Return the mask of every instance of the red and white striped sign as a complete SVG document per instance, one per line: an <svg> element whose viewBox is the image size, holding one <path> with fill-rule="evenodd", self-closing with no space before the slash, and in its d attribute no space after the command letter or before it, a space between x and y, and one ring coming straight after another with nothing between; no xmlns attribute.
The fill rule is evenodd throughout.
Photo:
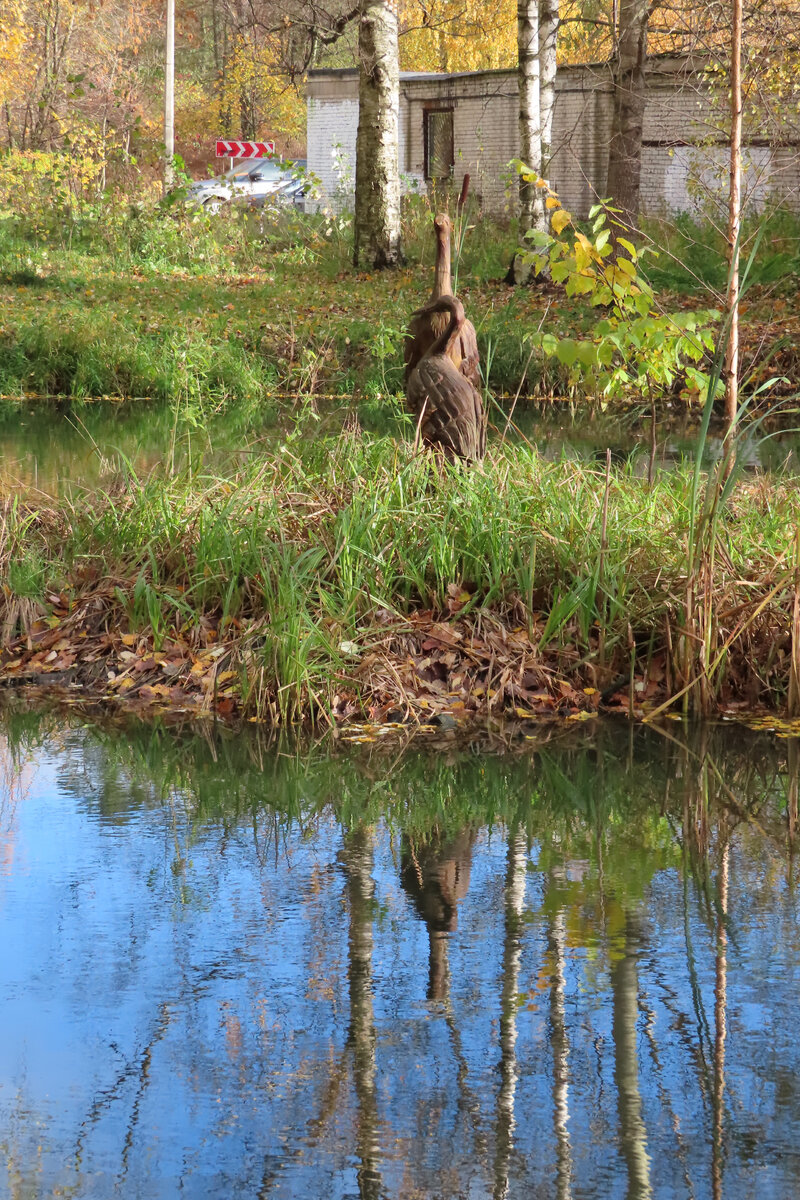
<svg viewBox="0 0 800 1200"><path fill-rule="evenodd" d="M217 140L216 145L216 157L242 158L246 159L268 157L275 153L275 142L264 142Z"/></svg>

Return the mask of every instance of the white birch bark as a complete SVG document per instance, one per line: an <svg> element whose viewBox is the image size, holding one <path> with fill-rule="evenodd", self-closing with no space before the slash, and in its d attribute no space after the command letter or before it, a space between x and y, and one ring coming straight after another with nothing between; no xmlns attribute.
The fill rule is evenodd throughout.
<svg viewBox="0 0 800 1200"><path fill-rule="evenodd" d="M345 867L350 912L348 970L350 1017L348 1041L353 1057L353 1073L357 1102L355 1151L357 1156L358 1195L365 1200L379 1200L384 1193L381 1184L379 1150L376 1046L377 1042L373 1001L373 911L375 888L373 876L373 834L370 828L362 827L343 835L342 860Z"/></svg>
<svg viewBox="0 0 800 1200"><path fill-rule="evenodd" d="M526 839L518 828L509 834L505 891L505 932L503 950L501 1007L499 1031L500 1035L500 1088L497 1100L496 1147L495 1154L493 1200L505 1200L509 1190L509 1172L514 1143L515 1115L515 1095L518 1076L515 1048L517 1036L517 1001L522 943L522 916L524 905L526 881Z"/></svg>
<svg viewBox="0 0 800 1200"><path fill-rule="evenodd" d="M167 0L166 28L165 67L164 135L165 149L163 189L165 195L174 185L174 35L175 19L174 0Z"/></svg>
<svg viewBox="0 0 800 1200"><path fill-rule="evenodd" d="M557 39L559 19L559 0L540 0L539 40L540 80L541 169L542 176L550 181L550 161L552 150L552 136L557 70Z"/></svg>
<svg viewBox="0 0 800 1200"><path fill-rule="evenodd" d="M541 122L539 0L518 0L517 17L520 154L523 161L536 175L541 175L542 163L542 133ZM544 208L541 195L534 183L520 176L520 207L521 229L523 233L532 228L542 228Z"/></svg>
<svg viewBox="0 0 800 1200"><path fill-rule="evenodd" d="M635 917L626 912L624 955L611 966L611 984L613 999L612 1029L614 1045L614 1076L617 1093L620 1146L627 1166L628 1180L627 1196L647 1200L652 1197L646 1127L643 1119L637 1045L638 995L638 963L639 941Z"/></svg>
<svg viewBox="0 0 800 1200"><path fill-rule="evenodd" d="M363 0L359 21L359 117L356 147L356 182L354 228L354 264L378 268L394 266L401 260L399 154L399 74L397 0Z"/></svg>
<svg viewBox="0 0 800 1200"><path fill-rule="evenodd" d="M517 15L520 158L538 177L545 174L549 160L555 90L556 42L558 15L558 0L518 0ZM532 229L548 231L548 219L543 193L533 182L520 176L520 232L522 236ZM515 285L529 282L532 266L522 255L515 255L506 280Z"/></svg>

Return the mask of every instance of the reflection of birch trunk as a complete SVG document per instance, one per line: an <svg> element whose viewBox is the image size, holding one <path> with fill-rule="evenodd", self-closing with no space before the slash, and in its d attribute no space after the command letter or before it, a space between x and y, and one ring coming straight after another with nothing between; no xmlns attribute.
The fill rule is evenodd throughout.
<svg viewBox="0 0 800 1200"><path fill-rule="evenodd" d="M638 936L633 915L626 913L624 952L622 957L611 965L611 981L613 1000L613 1033L615 1056L614 1078L617 1090L621 1145L628 1171L627 1200L641 1200L652 1195L649 1174L649 1163L639 1084L637 1046L638 984L637 956L638 952Z"/></svg>
<svg viewBox="0 0 800 1200"><path fill-rule="evenodd" d="M723 1147L724 1081L726 1026L727 950L727 932L725 923L728 907L729 847L727 842L723 848L719 887L719 912L717 924L717 932L715 974L715 1029L714 1062L713 1116L712 1167L712 1200L722 1200Z"/></svg>
<svg viewBox="0 0 800 1200"><path fill-rule="evenodd" d="M357 1153L360 1163L358 1174L359 1194L362 1200L377 1200L381 1193L381 1179L378 1166L376 1067L376 1036L374 1020L372 984L372 918L374 887L372 875L372 832L362 828L345 835L342 856L348 880L347 889L350 914L348 972L350 1003L350 1024L348 1042L353 1054L355 1088L358 1106Z"/></svg>
<svg viewBox="0 0 800 1200"><path fill-rule="evenodd" d="M556 1197L560 1200L568 1200L571 1194L571 1148L569 1132L568 1060L569 1046L565 1020L565 962L566 932L565 917L562 909L554 918L549 931L548 948L552 964L552 975L550 1012L551 1036L554 1064L553 1092L554 1106L554 1125L556 1137L557 1177Z"/></svg>
<svg viewBox="0 0 800 1200"><path fill-rule="evenodd" d="M509 1163L513 1143L514 1117L514 1100L517 1078L515 1049L517 1002L521 945L521 917L524 901L526 877L526 841L518 829L509 836L505 893L505 927L500 1021L501 1083L497 1106L497 1121L494 1199L499 1200L507 1195Z"/></svg>
<svg viewBox="0 0 800 1200"><path fill-rule="evenodd" d="M793 856L797 830L798 812L798 794L799 790L798 783L798 739L792 738L788 740L787 749L788 782L787 795L787 819L789 854Z"/></svg>

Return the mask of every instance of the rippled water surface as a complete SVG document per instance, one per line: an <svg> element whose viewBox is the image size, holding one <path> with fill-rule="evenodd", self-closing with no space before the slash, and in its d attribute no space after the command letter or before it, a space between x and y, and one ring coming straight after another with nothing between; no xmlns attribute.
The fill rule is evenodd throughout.
<svg viewBox="0 0 800 1200"><path fill-rule="evenodd" d="M210 419L198 429L180 422L168 408L132 401L130 405L88 404L65 413L43 403L0 419L0 486L12 492L36 489L49 494L74 494L127 470L129 465L141 473L186 470L190 462L197 469L232 471L275 447L285 435L294 411L288 402L280 414L267 408L262 425L242 429L227 415ZM490 438L495 443L505 437L532 441L546 458L605 463L607 447L618 465L627 461L635 475L647 475L650 456L650 432L645 410L587 415L585 406L560 402L517 406L511 427L499 411L492 410ZM775 470L787 463L796 469L800 460L800 439L796 430L770 431L760 428L740 435L740 462L749 469ZM669 469L696 454L698 413L668 409L659 427L654 463L657 469ZM337 432L344 419L352 417L354 400L339 407L319 402L319 420L308 436ZM405 436L377 403L368 409L358 408L360 419L374 432ZM711 435L707 440L705 458L710 465L721 456L722 437ZM303 408L298 398L295 415Z"/></svg>
<svg viewBox="0 0 800 1200"><path fill-rule="evenodd" d="M655 732L613 725L524 736L481 735L465 746L449 740L293 747L228 733L202 737L149 728L98 729L59 717L10 713L0 732L0 1196L380 1198L792 1197L800 1194L797 869L792 853L800 756L797 743L730 727Z"/></svg>

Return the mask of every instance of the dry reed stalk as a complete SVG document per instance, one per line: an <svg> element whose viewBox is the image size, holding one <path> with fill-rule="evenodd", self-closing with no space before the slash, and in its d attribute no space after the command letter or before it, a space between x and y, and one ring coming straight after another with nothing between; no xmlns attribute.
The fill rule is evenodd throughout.
<svg viewBox="0 0 800 1200"><path fill-rule="evenodd" d="M701 715L708 716L711 710L711 694L709 670L715 629L714 622L713 593L712 581L714 570L713 541L711 551L704 559L702 566L703 601L701 610L702 618L700 648L698 658L699 671L697 679L698 710Z"/></svg>
<svg viewBox="0 0 800 1200"><path fill-rule="evenodd" d="M608 506L610 489L611 469L611 449L607 446L606 455L606 464L601 526L601 532L598 569L598 586L603 588L605 580L605 562L607 551L607 538ZM600 621L598 652L598 661L600 668L605 668L605 620ZM630 637L630 628L629 624L628 629Z"/></svg>
<svg viewBox="0 0 800 1200"><path fill-rule="evenodd" d="M738 624L725 640L715 659L708 668L708 675L713 676L731 647L752 625L767 606L786 586L788 579L785 574L770 590L762 599L751 612L748 618ZM657 708L643 718L644 722L651 722L659 715L670 708L679 699L686 697L697 681L693 678L677 692Z"/></svg>
<svg viewBox="0 0 800 1200"><path fill-rule="evenodd" d="M795 530L793 574L793 609L791 633L791 655L787 710L790 717L796 717L800 711L800 525Z"/></svg>
<svg viewBox="0 0 800 1200"><path fill-rule="evenodd" d="M415 455L419 448L421 437L421 428L428 402L427 395L421 409L416 428L412 450L412 454Z"/></svg>
<svg viewBox="0 0 800 1200"><path fill-rule="evenodd" d="M692 674L692 663L691 640L696 634L696 622L694 604L694 577L693 572L687 577L686 585L685 604L684 631L679 642L681 654L680 674L683 685L683 693L687 694L684 710L688 709L688 689Z"/></svg>
<svg viewBox="0 0 800 1200"><path fill-rule="evenodd" d="M523 386L526 374L534 353L535 347L532 347L527 360L516 392L501 436L500 443L502 445L506 438L508 431L512 424L514 412ZM542 320L544 320L544 313Z"/></svg>

